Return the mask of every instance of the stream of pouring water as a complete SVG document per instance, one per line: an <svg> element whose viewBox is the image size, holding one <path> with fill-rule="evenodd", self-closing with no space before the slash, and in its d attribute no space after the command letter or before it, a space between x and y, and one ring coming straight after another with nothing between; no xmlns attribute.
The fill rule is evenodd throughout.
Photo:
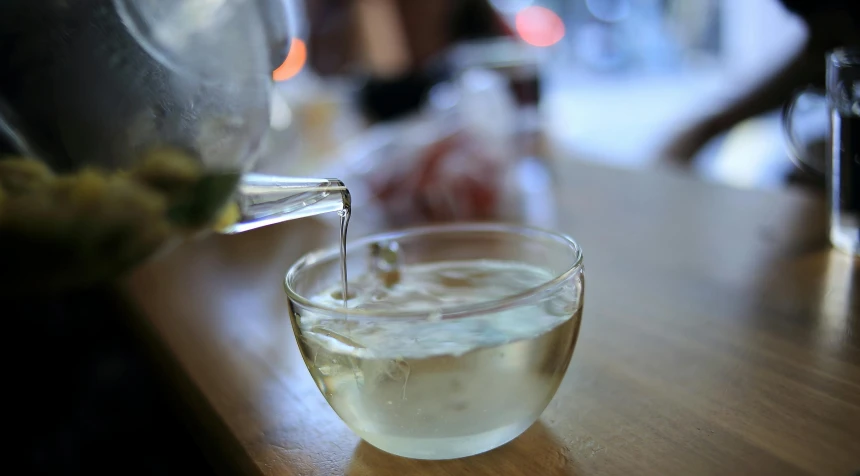
<svg viewBox="0 0 860 476"><path fill-rule="evenodd" d="M346 249L347 232L351 214L351 198L347 189L342 192L343 209L337 212L341 218L340 233L341 277L343 304L344 309L348 309L348 298L349 300L348 289L347 262Z"/></svg>

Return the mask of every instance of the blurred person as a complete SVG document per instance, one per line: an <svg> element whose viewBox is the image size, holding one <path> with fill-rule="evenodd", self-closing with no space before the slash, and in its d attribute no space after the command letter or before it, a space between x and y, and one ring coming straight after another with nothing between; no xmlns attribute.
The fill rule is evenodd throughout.
<svg viewBox="0 0 860 476"><path fill-rule="evenodd" d="M807 27L807 38L803 47L782 66L748 90L741 92L737 98L715 113L700 120L673 137L662 151L660 158L674 164L685 166L691 163L699 150L715 137L725 132L746 119L778 109L790 99L796 90L811 85L824 87L827 52L837 47L860 44L860 0L780 0L787 9L802 18Z"/></svg>

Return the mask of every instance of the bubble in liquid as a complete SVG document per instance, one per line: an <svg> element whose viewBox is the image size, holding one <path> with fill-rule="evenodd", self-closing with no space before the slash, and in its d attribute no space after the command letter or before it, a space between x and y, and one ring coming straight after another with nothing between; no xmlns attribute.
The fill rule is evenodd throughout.
<svg viewBox="0 0 860 476"><path fill-rule="evenodd" d="M370 249L369 272L377 276L386 288L390 288L399 283L401 278L400 271L400 266L402 262L401 251L399 245L396 241L389 241L385 242L379 242L371 244Z"/></svg>

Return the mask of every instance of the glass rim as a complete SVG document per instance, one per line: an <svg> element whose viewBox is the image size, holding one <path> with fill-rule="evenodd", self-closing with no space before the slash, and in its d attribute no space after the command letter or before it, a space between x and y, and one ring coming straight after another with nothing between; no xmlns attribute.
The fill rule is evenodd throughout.
<svg viewBox="0 0 860 476"><path fill-rule="evenodd" d="M406 228L406 229L367 235L347 245L347 257L350 247L362 247L374 242L399 239L426 234L477 232L501 233L525 238L538 236L552 240L574 251L573 263L563 272L555 273L553 278L541 284L510 296L478 303L462 305L443 310L440 314L445 319L460 318L496 312L516 307L556 288L583 269L583 254L580 245L566 234L536 227L504 224L476 223L459 223ZM319 263L335 258L340 258L340 245L307 252L291 266L285 275L284 286L288 299L317 312L347 316L353 318L372 320L380 318L389 319L395 318L404 320L413 319L427 320L428 311L366 311L359 309L325 306L311 301L294 290L291 283L302 270Z"/></svg>
<svg viewBox="0 0 860 476"><path fill-rule="evenodd" d="M854 46L838 47L831 51L829 57L831 63L835 66L853 66L860 65L860 47Z"/></svg>

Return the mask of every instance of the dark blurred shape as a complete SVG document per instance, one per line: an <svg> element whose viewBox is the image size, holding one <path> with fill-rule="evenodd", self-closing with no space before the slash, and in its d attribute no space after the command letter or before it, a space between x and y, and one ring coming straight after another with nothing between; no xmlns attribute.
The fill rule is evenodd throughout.
<svg viewBox="0 0 860 476"><path fill-rule="evenodd" d="M459 41L483 39L505 36L513 36L513 32L495 9L485 0L463 0L457 2L452 16L451 27L451 37L455 42Z"/></svg>
<svg viewBox="0 0 860 476"><path fill-rule="evenodd" d="M23 0L4 0L0 5L0 106L4 106L0 112L15 120L14 127L27 134L30 139L49 149L50 156L58 161L65 158L60 146L62 137L55 121L50 120L56 116L53 97L54 91L50 85L52 78L50 66L58 43L59 22L52 10L41 8L41 3ZM0 133L0 154L10 154L18 148ZM58 169L68 168L70 164L64 162L52 164Z"/></svg>
<svg viewBox="0 0 860 476"><path fill-rule="evenodd" d="M512 34L496 11L486 0L457 0L452 6L444 21L428 33L441 37L441 41L437 40L410 38L410 47L422 42L444 45L444 50L435 52L429 64L419 64L398 79L370 77L359 92L361 109L370 120L375 121L393 120L417 111L426 100L428 91L435 85L450 78L450 69L445 60L440 59L449 48L462 41L500 37ZM415 21L416 17L408 14L406 10L402 10L404 24ZM413 55L425 53L413 51ZM445 30L450 24L450 31Z"/></svg>
<svg viewBox="0 0 860 476"><path fill-rule="evenodd" d="M356 41L357 31L355 19L354 4L351 0L309 0L307 4L307 14L310 25L308 43L308 57L310 66L320 75L326 76L350 73L353 67L353 63L360 50Z"/></svg>
<svg viewBox="0 0 860 476"><path fill-rule="evenodd" d="M789 10L796 14L800 15L805 21L810 22L817 17L836 14L843 16L847 15L856 26L860 20L860 3L855 0L780 0L783 5Z"/></svg>
<svg viewBox="0 0 860 476"><path fill-rule="evenodd" d="M215 473L192 438L162 380L157 377L144 349L128 324L129 312L113 291L102 288L70 294L49 296L39 299L25 298L0 301L6 331L20 343L12 366L12 379L8 382L14 411L12 434L24 449L12 459L23 460L24 470L18 474L70 475L113 474L182 475Z"/></svg>
<svg viewBox="0 0 860 476"><path fill-rule="evenodd" d="M428 93L434 85L449 78L448 70L442 67L417 71L409 71L404 75L395 78L373 77L368 78L358 92L358 101L360 109L367 119L373 122L379 122L397 119L417 111L426 101Z"/></svg>
<svg viewBox="0 0 860 476"><path fill-rule="evenodd" d="M362 19L356 10L354 2L341 0L321 0L309 3L308 9L311 25L309 41L309 57L311 66L322 76L352 74L360 71L367 77L358 94L358 102L367 119L374 122L393 120L417 111L426 99L427 93L434 85L451 77L445 56L450 48L460 42L514 35L496 10L485 0L435 0L431 2L416 2L409 0L391 0L387 3L397 12L399 25L387 25L393 28L398 27L407 36L403 39L409 58L405 70L395 76L374 71L366 59L368 46L359 41Z"/></svg>

